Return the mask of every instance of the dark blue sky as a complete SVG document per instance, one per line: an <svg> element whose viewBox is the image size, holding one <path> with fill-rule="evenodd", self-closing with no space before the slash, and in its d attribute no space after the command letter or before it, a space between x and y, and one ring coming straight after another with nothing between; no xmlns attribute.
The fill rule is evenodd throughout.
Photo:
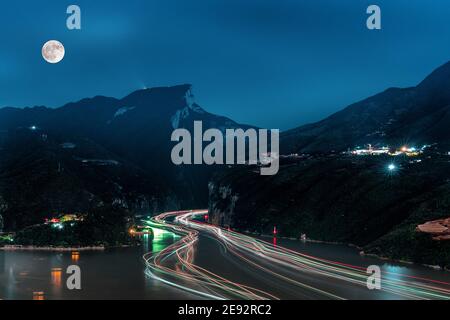
<svg viewBox="0 0 450 320"><path fill-rule="evenodd" d="M136 89L155 86L192 83L198 103L208 111L228 116L237 121L266 127L286 129L308 122L315 121L351 103L392 86L409 86L417 83L435 68L450 59L450 3L446 0L378 0L374 1L348 0L131 0L122 1L102 0L76 0L72 2L50 0L3 2L0 8L0 35L2 42L0 53L0 105L22 106L43 105L54 107L89 96L102 95L121 97ZM58 65L47 64L41 57L41 47L48 39L57 39L65 44L66 58ZM370 31L365 28L366 9L369 4L377 4L382 8L383 22L382 31ZM82 31L70 31L66 29L66 7L71 4L79 4L82 10Z"/></svg>

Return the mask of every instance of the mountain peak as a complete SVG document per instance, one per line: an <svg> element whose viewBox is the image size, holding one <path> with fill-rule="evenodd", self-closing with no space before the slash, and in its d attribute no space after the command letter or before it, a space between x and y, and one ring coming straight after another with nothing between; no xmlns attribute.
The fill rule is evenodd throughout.
<svg viewBox="0 0 450 320"><path fill-rule="evenodd" d="M183 84L179 85L161 87L157 87L142 89L133 92L121 100L130 100L141 99L149 97L169 97L167 96L174 97L184 97L191 90L192 86L191 84Z"/></svg>
<svg viewBox="0 0 450 320"><path fill-rule="evenodd" d="M436 69L421 82L417 87L420 89L430 90L433 91L445 89L447 90L450 86L450 61L449 61Z"/></svg>

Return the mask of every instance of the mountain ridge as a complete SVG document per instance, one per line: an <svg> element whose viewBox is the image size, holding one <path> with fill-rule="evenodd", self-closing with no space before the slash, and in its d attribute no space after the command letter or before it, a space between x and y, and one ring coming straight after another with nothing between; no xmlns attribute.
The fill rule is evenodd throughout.
<svg viewBox="0 0 450 320"><path fill-rule="evenodd" d="M207 202L207 184L211 175L222 168L202 166L175 166L170 159L171 148L176 144L170 140L174 129L179 127L191 130L195 120L203 121L204 128L218 128L249 127L237 123L228 118L207 112L196 103L190 83L168 87L159 87L135 91L120 99L102 96L96 96L65 104L57 108L38 107L24 108L0 108L0 193L6 212L2 212L7 226L21 226L38 221L49 212L68 210L70 206L54 206L63 201L63 194L67 195L67 204L74 203L71 195L84 194L83 208L113 201L138 211L147 210L151 213L163 210L205 206ZM36 194L29 206L16 192L20 189L21 179L31 179L29 195ZM69 188L70 184L79 186L80 192L69 192ZM60 185L65 180L68 188L54 188L50 186ZM11 178L11 172L25 171L16 178ZM38 198L42 190L46 190L46 198ZM30 165L24 166L22 158L29 159ZM33 165L44 162L43 166Z"/></svg>
<svg viewBox="0 0 450 320"><path fill-rule="evenodd" d="M288 130L282 133L281 140L282 152L327 152L332 150L341 151L360 145L370 144L375 145L409 143L419 144L434 142L445 142L450 136L445 128L450 125L450 61L436 69L416 86L404 88L389 88L377 94L352 104L320 121Z"/></svg>

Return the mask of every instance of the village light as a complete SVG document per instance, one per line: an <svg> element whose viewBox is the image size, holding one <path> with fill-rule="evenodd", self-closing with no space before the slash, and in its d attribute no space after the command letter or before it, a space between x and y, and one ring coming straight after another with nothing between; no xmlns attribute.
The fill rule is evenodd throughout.
<svg viewBox="0 0 450 320"><path fill-rule="evenodd" d="M55 223L51 225L53 226L52 227L59 230L62 230L64 227L62 223Z"/></svg>

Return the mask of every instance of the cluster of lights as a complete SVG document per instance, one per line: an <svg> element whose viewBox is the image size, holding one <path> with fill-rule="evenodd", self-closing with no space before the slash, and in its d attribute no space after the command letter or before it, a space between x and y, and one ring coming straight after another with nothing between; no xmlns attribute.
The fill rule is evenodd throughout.
<svg viewBox="0 0 450 320"><path fill-rule="evenodd" d="M65 225L70 225L68 226L73 227L75 226L77 221L83 221L83 217L79 217L76 215L69 214L65 215L60 218L45 219L45 224L50 224L52 228L59 230L63 230Z"/></svg>
<svg viewBox="0 0 450 320"><path fill-rule="evenodd" d="M355 155L380 155L384 154L392 156L404 155L412 157L417 156L424 152L425 149L429 147L429 145L424 145L423 147L419 148L414 147L402 146L401 148L394 151L390 151L390 148L386 146L381 148L373 147L369 144L367 149L360 149L359 147L352 151L351 153Z"/></svg>

